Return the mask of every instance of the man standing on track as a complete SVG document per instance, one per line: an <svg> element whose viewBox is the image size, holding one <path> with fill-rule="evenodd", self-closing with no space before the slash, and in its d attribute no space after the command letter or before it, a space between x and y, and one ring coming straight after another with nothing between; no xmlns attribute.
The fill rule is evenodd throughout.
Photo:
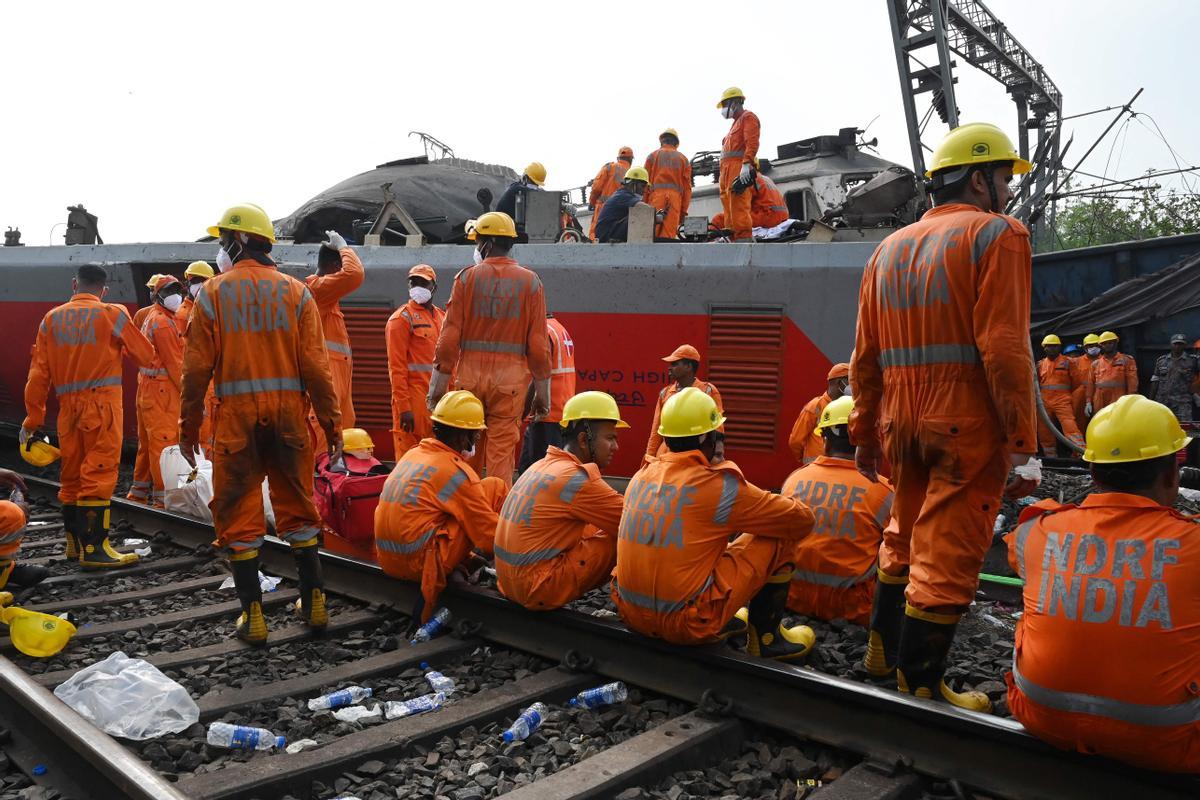
<svg viewBox="0 0 1200 800"><path fill-rule="evenodd" d="M876 250L862 275L855 350L850 367L856 393L850 431L860 472L874 481L884 452L892 466L898 531L883 540L865 664L871 674L883 677L895 670L900 691L980 711L990 710L988 698L980 692L955 693L943 680L947 658L959 619L973 600L1002 495L1015 498L1030 493L1040 479L1040 463L1033 456L1037 449L1032 357L1028 343L1031 271L1030 235L1022 223L1001 213L1011 198L1010 179L1031 169L999 127L974 122L951 130L932 155L929 177L935 206L919 221L890 235ZM1005 487L1010 466L1017 468L1017 477Z"/></svg>
<svg viewBox="0 0 1200 800"><path fill-rule="evenodd" d="M190 263L183 274L187 287L187 293L177 314L177 323L181 336L185 339L196 297L204 283L216 274L207 262L200 260ZM205 398L205 412L200 431L200 445L210 457L213 446L213 422L216 412L216 400L211 383Z"/></svg>
<svg viewBox="0 0 1200 800"><path fill-rule="evenodd" d="M546 322L549 339L551 367L551 410L544 419L529 422L525 432L517 473L523 473L532 464L542 459L550 446L561 447L563 442L560 422L563 417L564 404L575 395L576 377L574 343L568 331L552 314L548 312ZM531 383L526 400L527 405L532 402L534 388Z"/></svg>
<svg viewBox="0 0 1200 800"><path fill-rule="evenodd" d="M132 480L126 499L141 503L149 503L152 478L146 444L141 436L140 407L143 379L139 370L135 394L135 412L139 434L137 443ZM164 275L157 273L151 276L146 285L150 293L150 303L134 312L133 321L136 328L140 331L147 316L156 306L154 299L155 286Z"/></svg>
<svg viewBox="0 0 1200 800"><path fill-rule="evenodd" d="M1136 363L1133 357L1118 351L1119 336L1111 331L1105 331L1097 338L1102 353L1092 364L1090 400L1084 409L1089 417L1126 394L1137 394L1138 384Z"/></svg>
<svg viewBox="0 0 1200 800"><path fill-rule="evenodd" d="M412 267L408 272L409 300L389 317L385 329L390 382L393 423L392 430L395 462L422 439L431 435L431 425L426 398L433 369L436 345L445 320L445 311L433 304L433 297L437 289L436 274L430 265L419 264Z"/></svg>
<svg viewBox="0 0 1200 800"><path fill-rule="evenodd" d="M1045 357L1037 363L1039 387L1044 407L1051 420L1057 420L1063 435L1079 447L1083 446L1084 441L1075 421L1072 403L1073 381L1073 368L1071 360L1061 353L1061 340L1056 334L1048 334L1042 341ZM1046 457L1054 457L1057 452L1057 440L1055 434L1045 422L1039 418L1039 442Z"/></svg>
<svg viewBox="0 0 1200 800"><path fill-rule="evenodd" d="M152 477L151 504L159 509L165 505L164 483L160 460L163 450L177 443L183 344L177 318L183 299L183 287L179 280L169 274L159 279L154 291L155 305L142 326L142 333L154 346L156 356L153 365L139 370L138 415L139 446L144 437Z"/></svg>
<svg viewBox="0 0 1200 800"><path fill-rule="evenodd" d="M212 381L218 402L213 459L214 499L210 502L218 544L229 551L237 594L243 609L236 636L253 645L265 644L268 633L262 610L258 553L267 531L260 486L269 477L270 500L275 514L277 535L291 545L300 584L300 613L308 626L321 631L328 623L317 544L322 523L313 501L313 452L305 420L309 402L323 430L331 462L341 456L341 420L316 302L305 284L278 271L269 254L275 239L272 223L263 208L245 203L228 209L208 232L221 241L217 261L223 273L205 283L197 297L185 348L180 419L180 447L184 458L193 463L208 386Z"/></svg>
<svg viewBox="0 0 1200 800"><path fill-rule="evenodd" d="M750 190L755 184L757 172L755 167L760 137L760 122L755 114L745 109L745 96L737 86L726 89L717 105L724 118L734 120L723 142L720 163L719 186L725 222L732 232L731 240L735 242L751 242L753 225L751 216L752 194Z"/></svg>

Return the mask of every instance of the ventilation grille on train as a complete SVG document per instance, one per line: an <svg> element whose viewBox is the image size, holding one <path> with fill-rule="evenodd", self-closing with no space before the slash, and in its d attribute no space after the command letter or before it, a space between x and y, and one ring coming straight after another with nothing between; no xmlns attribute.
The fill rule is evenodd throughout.
<svg viewBox="0 0 1200 800"><path fill-rule="evenodd" d="M781 373L783 358L783 307L743 307L713 306L710 311L707 377L719 390L729 422L725 426L728 447L732 449L774 451L776 444L776 432L781 396Z"/></svg>
<svg viewBox="0 0 1200 800"><path fill-rule="evenodd" d="M386 323L394 309L390 307L372 306L368 307L343 305L342 309L348 330L353 356L353 374L352 389L357 427L366 427L390 429L392 421L390 402L391 392L388 371L385 330Z"/></svg>

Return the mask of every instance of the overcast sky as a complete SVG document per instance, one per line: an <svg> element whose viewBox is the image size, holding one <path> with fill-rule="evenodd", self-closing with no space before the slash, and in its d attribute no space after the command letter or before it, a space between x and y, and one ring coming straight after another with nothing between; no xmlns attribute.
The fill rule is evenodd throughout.
<svg viewBox="0 0 1200 800"><path fill-rule="evenodd" d="M762 122L764 155L783 143L869 122L883 157L910 163L885 0L758 2L729 3L564 2L288 2L122 3L8 3L3 10L0 227L19 226L28 245L61 244L66 205L81 203L98 216L105 242L193 240L230 204L247 200L263 205L274 219L285 216L318 191L377 164L423 152L410 130L427 131L451 145L459 156L521 168L532 159L546 164L552 189L580 186L628 143L640 163L666 125L679 129L684 152L717 148L728 125L713 105L726 85L739 85ZM1063 93L1066 115L1125 102L1140 86L1147 88L1134 109L1154 118L1183 159L1200 160L1200 93L1193 82L1199 0L1147 0L1136 7L1111 0L987 0L989 6L1044 66ZM1146 117L1098 147L1089 171L1124 177L1174 163ZM1001 87L957 60L962 121L991 120L1015 134L1015 112ZM1111 112L1068 123L1078 158L1111 117Z"/></svg>

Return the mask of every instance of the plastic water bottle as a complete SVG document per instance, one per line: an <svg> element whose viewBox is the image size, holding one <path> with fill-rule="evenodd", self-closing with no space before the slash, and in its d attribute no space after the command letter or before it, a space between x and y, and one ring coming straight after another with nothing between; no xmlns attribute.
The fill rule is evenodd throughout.
<svg viewBox="0 0 1200 800"><path fill-rule="evenodd" d="M1005 514L998 514L994 524L993 530L994 536L998 537L1002 535L1004 531L1004 526L1006 522Z"/></svg>
<svg viewBox="0 0 1200 800"><path fill-rule="evenodd" d="M434 711L442 707L446 696L440 692L435 692L404 701L389 701L384 704L384 716L389 720Z"/></svg>
<svg viewBox="0 0 1200 800"><path fill-rule="evenodd" d="M25 497L22 491L18 487L13 487L9 495L9 500L15 504L21 504L25 502Z"/></svg>
<svg viewBox="0 0 1200 800"><path fill-rule="evenodd" d="M425 676L432 689L436 692L442 693L448 697L455 691L455 681L438 671L431 670L427 662L421 662L420 666L422 670L427 670Z"/></svg>
<svg viewBox="0 0 1200 800"><path fill-rule="evenodd" d="M210 725L207 734L207 741L210 745L234 749L270 750L274 748L283 749L286 744L285 737L276 735L266 729L243 726L222 722L215 722Z"/></svg>
<svg viewBox="0 0 1200 800"><path fill-rule="evenodd" d="M356 704L367 698L371 697L373 693L372 689L359 686L352 686L341 690L308 700L307 704L309 711L316 711L328 709L336 709L346 706Z"/></svg>
<svg viewBox="0 0 1200 800"><path fill-rule="evenodd" d="M628 694L626 685L619 681L583 691L569 701L569 705L573 707L591 708L623 702L627 699Z"/></svg>
<svg viewBox="0 0 1200 800"><path fill-rule="evenodd" d="M502 733L502 740L507 743L524 740L539 728L548 712L547 708L543 702L536 702L522 712L507 730Z"/></svg>
<svg viewBox="0 0 1200 800"><path fill-rule="evenodd" d="M412 644L422 643L430 640L448 626L451 618L450 612L446 608L441 608L432 616L430 620L420 627L415 633L411 640Z"/></svg>

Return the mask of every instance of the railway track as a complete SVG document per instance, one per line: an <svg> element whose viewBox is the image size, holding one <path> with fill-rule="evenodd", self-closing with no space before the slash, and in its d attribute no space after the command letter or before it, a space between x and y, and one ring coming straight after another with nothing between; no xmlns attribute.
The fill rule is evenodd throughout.
<svg viewBox="0 0 1200 800"><path fill-rule="evenodd" d="M49 660L29 659L0 639L0 722L9 733L4 749L28 781L66 798L326 798L443 797L451 799L587 797L845 797L970 796L973 786L989 797L1197 796L1197 783L1054 750L1026 735L1016 723L909 698L862 682L746 657L725 647L679 648L632 635L610 617L570 611L536 614L517 608L489 589L453 582L444 600L457 622L456 633L413 646L402 638L416 589L386 577L374 566L327 554L323 562L334 616L327 636L316 640L289 618L295 568L286 544L270 541L263 551L263 570L284 580L266 599L272 644L266 652L254 652L230 637L237 604L232 591L219 589L227 573L210 552L211 528L187 518L129 503L114 502L114 537L147 539L152 552L135 570L89 576L55 560L61 533L52 509L53 482L27 477L36 505L24 552L50 566L55 575L28 593L26 608L74 614L82 627L67 649ZM200 722L180 734L140 743L120 743L89 725L49 693L76 670L117 650L147 660L184 686L200 706ZM306 699L349 685L370 686L379 700L406 699L427 692L422 661L454 678L459 688L437 713L364 724L339 722L329 712L308 712ZM318 746L293 754L219 750L204 744L204 728L218 720L265 727L293 741L312 738ZM631 688L627 703L590 710L567 708L567 697L610 680L624 680ZM503 745L498 734L521 710L537 700L552 708L544 726L524 743ZM0 771L0 800L22 794L6 794L7 778Z"/></svg>

